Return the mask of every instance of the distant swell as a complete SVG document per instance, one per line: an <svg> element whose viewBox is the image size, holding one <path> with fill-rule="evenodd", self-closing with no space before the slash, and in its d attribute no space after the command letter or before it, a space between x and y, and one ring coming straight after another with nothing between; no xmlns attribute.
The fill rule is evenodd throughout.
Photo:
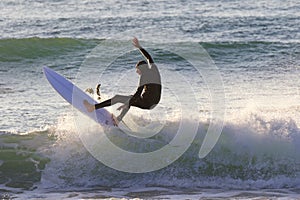
<svg viewBox="0 0 300 200"><path fill-rule="evenodd" d="M103 40L99 39L93 39L59 38L42 38L34 37L32 38L22 38L0 39L0 61L4 62L17 61L22 61L22 59L35 59L39 58L57 56L78 51L90 50L99 44ZM248 51L255 51L260 50L263 52L265 46L272 47L274 51L283 51L285 47L290 48L294 46L296 48L299 46L298 43L290 44L292 43L269 42L261 41L232 42L198 42L211 54L221 55L225 52L235 51L237 49Z"/></svg>
<svg viewBox="0 0 300 200"><path fill-rule="evenodd" d="M15 61L21 61L24 59L34 59L60 55L76 51L82 51L85 49L89 49L93 47L97 44L97 40L76 39L68 38L24 38L20 39L0 39L0 61L4 62Z"/></svg>

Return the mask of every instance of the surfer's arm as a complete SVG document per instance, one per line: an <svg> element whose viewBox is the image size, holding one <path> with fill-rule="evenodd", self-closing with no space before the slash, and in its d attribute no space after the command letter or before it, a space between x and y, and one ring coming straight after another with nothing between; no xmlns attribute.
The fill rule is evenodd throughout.
<svg viewBox="0 0 300 200"><path fill-rule="evenodd" d="M148 52L140 45L138 40L135 36L132 41L132 43L135 47L139 49L142 55L147 59L148 63L153 64L151 63L155 63L154 62L152 58Z"/></svg>
<svg viewBox="0 0 300 200"><path fill-rule="evenodd" d="M138 49L140 50L140 51L143 56L147 59L148 63L153 64L151 63L155 63L154 62L152 58L148 52L143 48L142 47Z"/></svg>

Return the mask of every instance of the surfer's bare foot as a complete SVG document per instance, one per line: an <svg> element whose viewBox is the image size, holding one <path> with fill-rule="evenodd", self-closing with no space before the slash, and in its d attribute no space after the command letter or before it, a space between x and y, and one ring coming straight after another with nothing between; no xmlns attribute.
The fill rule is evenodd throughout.
<svg viewBox="0 0 300 200"><path fill-rule="evenodd" d="M95 106L92 104L91 104L86 100L84 100L83 103L86 108L88 112L93 112L95 110Z"/></svg>
<svg viewBox="0 0 300 200"><path fill-rule="evenodd" d="M112 114L113 125L116 126L118 126L119 122L117 118L117 117Z"/></svg>

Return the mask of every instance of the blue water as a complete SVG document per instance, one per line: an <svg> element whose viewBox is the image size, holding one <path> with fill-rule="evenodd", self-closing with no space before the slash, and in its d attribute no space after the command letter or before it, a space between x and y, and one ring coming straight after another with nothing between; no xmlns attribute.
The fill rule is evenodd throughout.
<svg viewBox="0 0 300 200"><path fill-rule="evenodd" d="M300 159L299 155L300 135L299 106L300 34L300 4L298 0L224 1L198 1L186 0L170 2L166 1L74 1L29 1L5 0L0 2L0 111L2 115L0 126L0 198L40 199L132 198L169 198L174 199L193 198L227 198L246 199L267 197L277 199L285 198L296 199L300 197ZM120 172L104 165L90 154L82 140L82 135L103 134L87 130L79 132L72 107L53 90L42 73L42 67L47 66L68 78L81 88L94 88L97 83L102 83L102 98L108 98L117 93L133 94L139 81L133 65L143 57L131 45L132 36L138 37L157 63L161 71L163 86L162 100L157 109L146 111L132 108L127 115L141 125L151 120L163 127L159 134L148 139L138 139L110 132L109 138L122 148L135 152L153 151L164 146L173 138L181 120L181 106L189 103L193 96L187 89L192 88L197 102L194 106L199 124L196 136L187 151L176 161L163 169L147 173L135 174ZM198 158L198 152L213 114L214 107L209 83L216 87L216 97L223 97L220 108L223 112L224 127L221 136L213 150L203 159ZM189 47L184 51L188 55L193 55L195 46L201 47L203 55L199 58L206 60L200 67L202 72L215 66L213 73L218 74L220 79L208 78L198 73L190 63L174 53L173 44ZM189 82L184 86L183 81Z"/></svg>

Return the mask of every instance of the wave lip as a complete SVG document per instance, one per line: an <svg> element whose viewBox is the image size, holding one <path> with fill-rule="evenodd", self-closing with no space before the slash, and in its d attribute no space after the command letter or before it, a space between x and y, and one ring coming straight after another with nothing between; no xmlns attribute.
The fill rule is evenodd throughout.
<svg viewBox="0 0 300 200"><path fill-rule="evenodd" d="M60 140L54 153L51 157L51 161L43 173L43 180L46 187L57 187L52 183L57 183L69 187L87 186L92 187L96 186L119 187L130 187L136 185L148 187L146 185L169 187L205 188L246 189L259 189L268 188L272 189L289 188L296 188L300 186L299 167L300 162L298 154L299 133L299 129L293 122L281 123L281 121L273 121L270 127L281 126L283 134L279 137L278 132L273 128L268 129L268 132L263 133L259 132L260 128L255 128L258 119L253 119L252 124L226 124L219 140L217 144L210 154L203 159L198 159L198 152L206 132L208 125L201 122L195 139L187 151L177 160L169 166L157 171L141 174L133 174L116 171L105 166L90 155L74 132L64 132L64 138L68 138L66 141ZM127 148L135 152L147 151L165 144L172 139L176 122L168 122L163 133L152 137L139 142L139 139L128 136L113 133L109 139L114 143L122 148ZM289 135L285 136L284 132L289 132ZM53 176L54 170L57 175ZM55 162L57 160L65 163ZM55 133L59 134L59 130ZM285 126L286 123L290 126Z"/></svg>

